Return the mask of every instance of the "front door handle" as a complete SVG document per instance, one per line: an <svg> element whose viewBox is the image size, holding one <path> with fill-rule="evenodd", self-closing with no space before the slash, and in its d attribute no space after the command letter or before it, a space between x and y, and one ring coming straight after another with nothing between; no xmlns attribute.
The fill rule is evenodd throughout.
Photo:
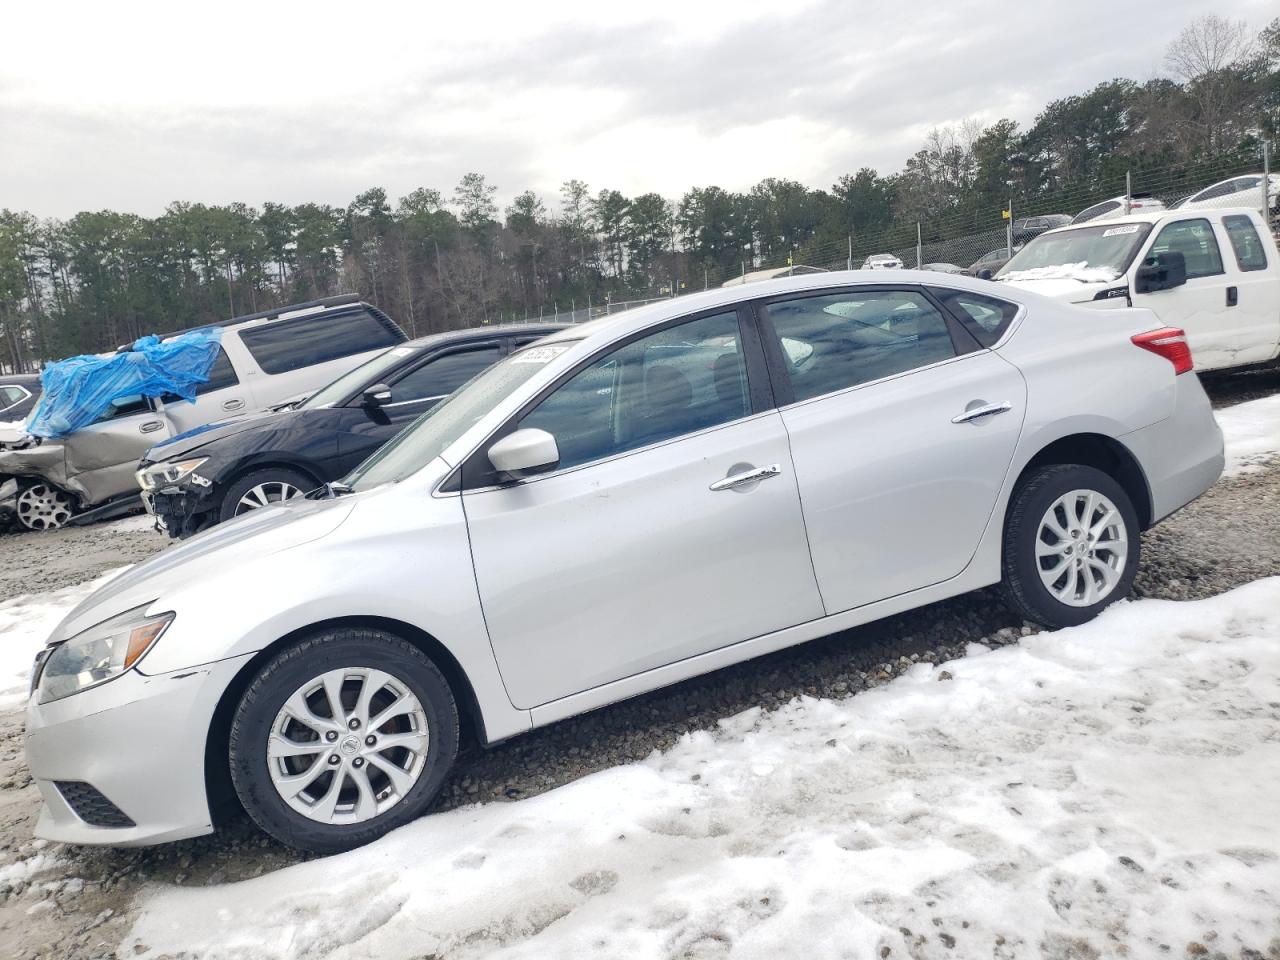
<svg viewBox="0 0 1280 960"><path fill-rule="evenodd" d="M162 421L156 420L152 420L141 423L138 430L142 433L150 433L160 429L163 427Z"/></svg>
<svg viewBox="0 0 1280 960"><path fill-rule="evenodd" d="M244 399L234 398L236 399L228 399L221 404L222 409L226 411L230 411L242 409L245 405Z"/></svg>
<svg viewBox="0 0 1280 960"><path fill-rule="evenodd" d="M1228 286L1226 289L1226 306L1231 307L1238 305L1238 288L1235 286Z"/></svg>
<svg viewBox="0 0 1280 960"><path fill-rule="evenodd" d="M781 469L779 463L756 468L752 468L740 473L732 473L720 480L713 482L708 488L712 491L721 491L756 483L762 480L780 475Z"/></svg>
<svg viewBox="0 0 1280 960"><path fill-rule="evenodd" d="M967 409L963 413L952 418L951 422L955 424L970 422L978 419L1003 413L1012 409L1012 403L1008 401L998 403L987 404Z"/></svg>

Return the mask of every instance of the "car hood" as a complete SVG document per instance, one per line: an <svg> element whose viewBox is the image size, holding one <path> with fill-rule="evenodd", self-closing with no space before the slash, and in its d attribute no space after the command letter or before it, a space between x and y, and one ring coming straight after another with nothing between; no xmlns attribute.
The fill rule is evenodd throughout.
<svg viewBox="0 0 1280 960"><path fill-rule="evenodd" d="M143 460L154 462L181 459L210 443L224 438L254 431L270 430L290 425L296 417L305 415L308 411L296 410L281 410L277 411L265 411L217 421L185 432L151 447Z"/></svg>
<svg viewBox="0 0 1280 960"><path fill-rule="evenodd" d="M318 500L297 500L254 510L230 522L218 526L133 567L102 586L71 611L51 634L48 644L57 643L118 614L180 592L185 587L197 584L204 588L215 578L234 579L252 562L320 539L334 532L353 511L353 497Z"/></svg>
<svg viewBox="0 0 1280 960"><path fill-rule="evenodd" d="M1045 296L1072 303L1083 303L1092 301L1099 292L1124 283L1124 278L1117 278L1106 282L1100 281L1084 281L1065 277L1061 278L998 280L1002 283Z"/></svg>

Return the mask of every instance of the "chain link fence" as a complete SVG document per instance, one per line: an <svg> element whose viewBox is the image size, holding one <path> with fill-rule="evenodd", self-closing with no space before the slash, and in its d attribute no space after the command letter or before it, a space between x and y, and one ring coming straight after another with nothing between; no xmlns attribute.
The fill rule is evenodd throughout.
<svg viewBox="0 0 1280 960"><path fill-rule="evenodd" d="M925 268L942 272L975 274L982 268L997 270L1013 252L1044 230L1061 225L1097 204L1115 204L1100 213L1115 214L1128 197L1133 210L1168 208L1220 182L1256 175L1257 187L1239 192L1225 193L1204 202L1216 206L1243 206L1266 211L1275 232L1280 225L1277 209L1280 175L1271 172L1269 196L1264 200L1261 172L1271 164L1264 157L1237 154L1190 164L1120 171L1083 186L1012 197L983 209L954 210L872 235L849 235L843 242L809 245L776 257L749 256L733 270L720 271L688 266L694 276L664 282L668 296L582 305L574 302L567 311L556 303L525 319L531 321L555 319L570 323L582 322L632 307L669 298L672 287L684 294L741 280L743 275L773 270L784 276L789 271L860 269L871 257L888 256L910 269ZM1011 219L1003 215L1010 208Z"/></svg>

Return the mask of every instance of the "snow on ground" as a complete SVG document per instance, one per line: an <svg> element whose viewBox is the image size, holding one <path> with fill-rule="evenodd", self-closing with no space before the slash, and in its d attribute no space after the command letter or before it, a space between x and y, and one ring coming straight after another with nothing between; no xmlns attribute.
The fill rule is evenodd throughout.
<svg viewBox="0 0 1280 960"><path fill-rule="evenodd" d="M50 633L71 609L94 590L128 567L122 567L92 581L55 591L20 596L0 603L0 709L13 709L25 705L29 684L30 667L35 656L45 644Z"/></svg>
<svg viewBox="0 0 1280 960"><path fill-rule="evenodd" d="M1280 393L1216 411L1216 417L1223 431L1226 450L1226 465L1223 475L1232 476L1258 469L1267 462L1280 455Z"/></svg>
<svg viewBox="0 0 1280 960"><path fill-rule="evenodd" d="M1034 636L992 652L974 644L969 656L937 668L923 663L885 687L841 701L801 699L773 712L747 711L640 763L604 771L529 800L476 806L424 818L363 849L225 887L161 889L141 901L142 912L122 952L213 958L606 957L944 957L1135 956L1185 955L1193 943L1237 957L1245 946L1266 953L1280 929L1280 577L1186 604L1151 600L1116 605L1092 625Z"/></svg>

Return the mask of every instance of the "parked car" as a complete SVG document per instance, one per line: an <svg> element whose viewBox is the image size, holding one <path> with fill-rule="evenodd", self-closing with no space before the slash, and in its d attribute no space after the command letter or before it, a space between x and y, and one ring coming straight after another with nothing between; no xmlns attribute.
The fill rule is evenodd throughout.
<svg viewBox="0 0 1280 960"><path fill-rule="evenodd" d="M1070 219L1070 224L1077 224L1094 220L1125 216L1126 197L1121 196L1092 205ZM1128 199L1129 213L1150 213L1165 209L1164 202L1147 193L1134 193Z"/></svg>
<svg viewBox="0 0 1280 960"><path fill-rule="evenodd" d="M1196 209L1215 209L1225 207L1254 207L1261 211L1263 207L1261 193L1262 173L1230 178L1207 187L1171 205L1171 209L1187 210ZM1270 216L1275 216L1280 209L1280 174L1269 174L1266 206Z"/></svg>
<svg viewBox="0 0 1280 960"><path fill-rule="evenodd" d="M730 287L782 277L827 272L824 268L800 264L769 268L748 272L725 281L721 286Z"/></svg>
<svg viewBox="0 0 1280 960"><path fill-rule="evenodd" d="M865 259L860 269L867 270L896 269L903 269L904 267L902 260L891 254L872 254Z"/></svg>
<svg viewBox="0 0 1280 960"><path fill-rule="evenodd" d="M295 406L215 423L158 444L142 457L137 475L146 508L172 537L181 538L254 509L293 498L340 478L403 428L484 369L521 347L564 327L558 323L475 328L434 335L397 346L355 368Z"/></svg>
<svg viewBox="0 0 1280 960"><path fill-rule="evenodd" d="M124 572L89 596L57 626L35 665L25 733L27 764L45 802L35 834L73 844L142 845L212 832L223 801L240 804L263 830L295 847L331 852L367 842L423 813L448 776L465 726L484 744L790 645L1000 582L1018 614L1052 627L1083 623L1129 592L1140 563L1141 532L1204 492L1223 469L1223 441L1181 335L1143 309L1100 314L1012 287L930 273L889 278L853 271L796 277L670 299L559 332L498 362L381 448L320 499L298 499L252 511Z"/></svg>
<svg viewBox="0 0 1280 960"><path fill-rule="evenodd" d="M0 424L8 425L21 423L33 409L42 389L39 374L0 374Z"/></svg>
<svg viewBox="0 0 1280 960"><path fill-rule="evenodd" d="M0 448L0 481L16 479L17 491L10 506L23 526L34 531L60 527L80 513L83 520L123 512L140 505L135 473L140 455L159 441L239 412L264 409L310 392L407 337L385 313L351 295L282 307L232 319L222 324L220 348L207 382L199 387L194 401L137 395L117 399L98 422L57 440L25 439Z"/></svg>
<svg viewBox="0 0 1280 960"><path fill-rule="evenodd" d="M1240 209L1159 211L1050 231L1033 240L1000 271L996 279L1008 285L1096 308L1136 306L1150 309L1166 325L1184 329L1199 369L1209 371L1271 362L1280 357L1280 256L1270 232L1256 210Z"/></svg>
<svg viewBox="0 0 1280 960"><path fill-rule="evenodd" d="M1012 232L1015 243L1021 244L1045 231L1070 224L1073 218L1066 214L1048 214L1016 219L1012 225Z"/></svg>
<svg viewBox="0 0 1280 960"><path fill-rule="evenodd" d="M987 279L1003 266L1010 258L1009 247L1005 245L989 251L984 254L963 271L964 275ZM1012 249L1015 254L1022 248L1016 244Z"/></svg>
<svg viewBox="0 0 1280 960"><path fill-rule="evenodd" d="M963 274L965 269L953 263L940 262L923 264L920 269L924 270L949 274Z"/></svg>

